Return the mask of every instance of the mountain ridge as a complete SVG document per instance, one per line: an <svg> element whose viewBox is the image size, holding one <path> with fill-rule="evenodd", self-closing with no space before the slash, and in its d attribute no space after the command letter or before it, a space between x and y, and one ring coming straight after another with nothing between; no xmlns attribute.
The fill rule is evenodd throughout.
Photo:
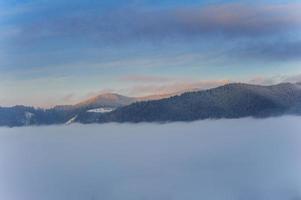
<svg viewBox="0 0 301 200"><path fill-rule="evenodd" d="M94 120L94 122L108 122L112 121L119 122L157 122L180 121L191 121L200 119L215 118L235 118L251 116L256 117L265 117L279 115L289 113L294 110L298 103L300 104L301 100L301 88L295 84L285 83L269 86L263 86L240 83L232 83L212 89L194 92L189 92L185 93L165 99L152 101L139 102L126 106L104 115L99 116L99 118ZM87 118L89 122L93 122L93 120Z"/></svg>
<svg viewBox="0 0 301 200"><path fill-rule="evenodd" d="M242 83L230 83L214 88L205 90L186 92L172 96L165 96L161 99L149 100L141 100L112 93L99 95L74 105L60 106L56 106L50 109L45 109L22 106L16 106L8 108L0 107L0 126L48 125L51 124L63 124L68 122L89 123L124 122L159 122L182 121L192 121L202 119L237 118L244 117L262 117L277 116L285 114L301 115L301 84L283 83L275 85L265 86Z"/></svg>

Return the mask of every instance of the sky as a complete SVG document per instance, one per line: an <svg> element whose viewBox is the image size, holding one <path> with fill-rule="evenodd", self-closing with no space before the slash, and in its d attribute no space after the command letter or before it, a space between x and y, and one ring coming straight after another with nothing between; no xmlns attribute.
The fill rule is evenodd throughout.
<svg viewBox="0 0 301 200"><path fill-rule="evenodd" d="M139 96L168 93L194 88L204 89L224 84L228 82L243 82L259 84L272 84L285 81L294 82L301 81L301 1L265 0L226 1L222 0L168 0L164 1L154 0L101 0L76 0L72 1L62 0L0 0L0 106L10 106L19 104L48 107L58 104L72 104L100 93L114 92L130 96Z"/></svg>

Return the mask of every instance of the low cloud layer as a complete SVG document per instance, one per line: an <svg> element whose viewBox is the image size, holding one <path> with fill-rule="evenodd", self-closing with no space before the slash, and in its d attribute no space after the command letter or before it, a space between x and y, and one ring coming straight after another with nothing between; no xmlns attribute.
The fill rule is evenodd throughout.
<svg viewBox="0 0 301 200"><path fill-rule="evenodd" d="M177 200L189 199L194 200L204 199L235 200L262 200L266 199L281 200L301 200L301 189L300 163L301 143L300 132L301 128L300 117L282 117L266 119L208 120L190 123L152 124L118 124L56 126L17 128L0 128L0 198L12 200L24 199L37 200L62 200L71 199L75 200L100 199L112 200L121 199L128 200L149 199L164 200L168 199Z"/></svg>

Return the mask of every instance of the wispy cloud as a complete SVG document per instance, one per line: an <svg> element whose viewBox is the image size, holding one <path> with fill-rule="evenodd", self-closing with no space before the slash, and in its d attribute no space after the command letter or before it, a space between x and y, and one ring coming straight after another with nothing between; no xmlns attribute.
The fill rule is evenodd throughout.
<svg viewBox="0 0 301 200"><path fill-rule="evenodd" d="M273 61L290 61L301 60L301 40L299 41L289 41L289 39L286 40L269 42L255 42L246 46L240 48L240 52L238 48L231 52L229 52L229 55L236 56L241 56L245 58L253 58L255 57L259 59Z"/></svg>
<svg viewBox="0 0 301 200"><path fill-rule="evenodd" d="M172 79L168 77L155 76L145 75L131 75L129 76L124 76L120 78L120 81L133 82L154 82L158 83L159 81L159 83L164 82L171 81Z"/></svg>
<svg viewBox="0 0 301 200"><path fill-rule="evenodd" d="M271 85L286 82L294 83L298 83L301 82L301 74L298 74L294 75L284 75L266 76L257 76L250 79L246 81L247 83L263 85Z"/></svg>
<svg viewBox="0 0 301 200"><path fill-rule="evenodd" d="M128 94L134 96L158 95L169 94L180 93L190 91L198 90L207 89L215 87L229 83L229 80L207 80L199 81L179 80L175 80L168 83L159 83L155 84L149 83L144 84L136 85L132 87L121 90L121 92L126 90Z"/></svg>
<svg viewBox="0 0 301 200"><path fill-rule="evenodd" d="M301 82L301 74L297 75L285 75L269 76L259 76L253 77L249 79L243 80L196 80L174 79L170 79L172 78L167 79L162 82L158 81L157 83L152 82L152 81L148 82L146 81L142 84L137 85L127 88L119 90L119 92L123 93L125 92L130 95L135 96L153 95L172 94L180 93L190 91L194 91L208 89L216 87L227 84L233 82L240 82L252 84L265 85L271 85L280 83L285 82L289 82L294 83ZM138 80L142 80L143 76L141 78L137 77ZM155 81L156 77L152 77ZM159 79L164 77L157 77Z"/></svg>

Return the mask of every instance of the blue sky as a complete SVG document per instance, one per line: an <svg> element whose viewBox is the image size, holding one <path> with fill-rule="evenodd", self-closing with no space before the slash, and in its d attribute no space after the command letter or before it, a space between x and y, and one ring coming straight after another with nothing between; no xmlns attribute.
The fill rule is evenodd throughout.
<svg viewBox="0 0 301 200"><path fill-rule="evenodd" d="M89 1L43 0L39 1L21 0L0 0L0 106L23 104L38 106L51 106L57 104L70 104L102 92L117 92L125 95L138 96L159 93L167 93L188 88L207 88L233 81L268 84L284 81L299 81L301 72L301 1L224 1L220 0L206 1L189 0L183 1L136 0L122 1Z"/></svg>

